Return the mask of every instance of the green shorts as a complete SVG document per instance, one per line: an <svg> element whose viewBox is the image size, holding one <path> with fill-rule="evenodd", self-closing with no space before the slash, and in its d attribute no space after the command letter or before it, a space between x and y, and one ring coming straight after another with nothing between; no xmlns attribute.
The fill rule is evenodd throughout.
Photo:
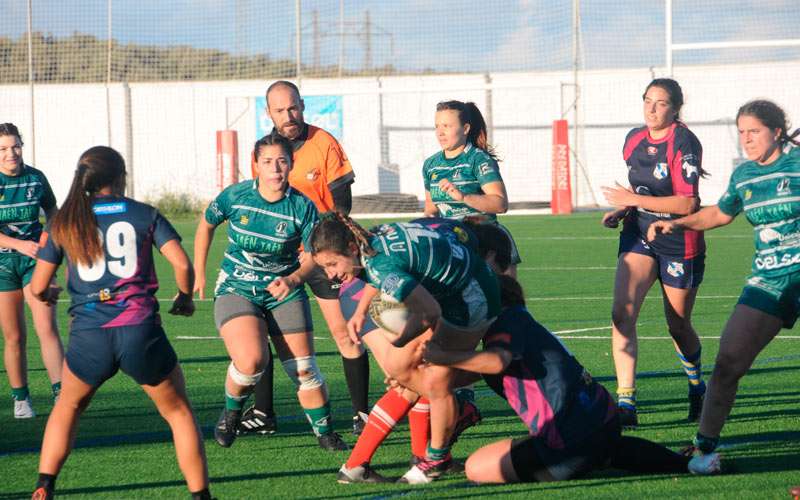
<svg viewBox="0 0 800 500"><path fill-rule="evenodd" d="M738 304L743 304L781 319L785 328L792 328L800 312L800 273L793 273L784 276L774 277L750 276L738 300Z"/></svg>
<svg viewBox="0 0 800 500"><path fill-rule="evenodd" d="M464 290L460 293L439 298L438 301L441 307L443 319L454 325L461 327L472 327L483 321L495 318L500 313L500 299L499 284L496 277L483 260L476 260L472 270L472 280Z"/></svg>
<svg viewBox="0 0 800 500"><path fill-rule="evenodd" d="M13 253L0 253L0 291L9 291L20 290L30 283L36 262L36 260L27 256L15 252Z"/></svg>

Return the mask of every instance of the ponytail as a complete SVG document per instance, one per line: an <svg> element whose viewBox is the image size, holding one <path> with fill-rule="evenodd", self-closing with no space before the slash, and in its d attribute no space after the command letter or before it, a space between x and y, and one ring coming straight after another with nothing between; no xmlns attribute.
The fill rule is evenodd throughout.
<svg viewBox="0 0 800 500"><path fill-rule="evenodd" d="M521 306L525 307L525 301L524 292L521 286L517 280L507 275L498 275L497 277L500 288L500 299L502 307Z"/></svg>
<svg viewBox="0 0 800 500"><path fill-rule="evenodd" d="M338 211L332 211L321 214L321 219L312 232L310 240L313 254L325 251L330 251L342 255L347 255L351 244L355 245L363 256L374 256L377 252L370 246L370 239L374 236L348 216Z"/></svg>
<svg viewBox="0 0 800 500"><path fill-rule="evenodd" d="M455 100L439 102L436 107L436 111L453 110L458 112L459 120L462 125L469 124L470 127L467 136L467 141L473 144L487 153L490 157L496 161L498 160L494 147L488 143L488 138L487 125L480 111L474 102L463 102Z"/></svg>
<svg viewBox="0 0 800 500"><path fill-rule="evenodd" d="M779 140L784 147L787 143L796 147L800 147L800 127L790 134L789 135L786 131L782 131Z"/></svg>
<svg viewBox="0 0 800 500"><path fill-rule="evenodd" d="M55 243L62 247L69 259L77 264L90 265L103 256L103 244L98 229L97 220L93 210L93 196L103 188L115 185L125 174L124 160L118 152L109 147L98 146L89 149L81 155L68 195L60 209L53 218L50 233Z"/></svg>

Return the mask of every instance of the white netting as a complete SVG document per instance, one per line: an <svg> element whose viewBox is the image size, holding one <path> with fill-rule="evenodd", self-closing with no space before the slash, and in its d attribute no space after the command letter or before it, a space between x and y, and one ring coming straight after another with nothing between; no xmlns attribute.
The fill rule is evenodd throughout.
<svg viewBox="0 0 800 500"><path fill-rule="evenodd" d="M165 192L184 192L206 199L215 193L215 130L234 127L239 133L240 171L248 173L248 151L256 137L257 99L274 78L299 79L304 96L333 96L340 100L341 140L357 171L356 195L396 191L421 197L420 165L437 147L432 129L435 102L446 99L474 100L488 118L491 138L504 161L500 164L512 202L541 202L550 199L551 121L564 117L570 121L574 188L578 205L602 203L599 187L625 175L619 152L627 129L642 124L640 95L650 78L667 74L665 1L640 0L559 2L530 0L486 0L482 2L403 0L384 2L361 0L184 0L172 2L145 0L31 0L32 35L29 41L27 1L7 2L0 17L0 105L2 120L18 123L26 140L26 157L45 171L63 197L77 155L91 145L109 143L124 153L134 174L135 195L154 198ZM687 98L683 116L703 142L712 179L703 187L706 200L716 197L738 153L732 119L739 104L754 97L773 97L799 122L800 46L687 50L687 44L793 39L800 24L800 10L792 1L673 0L673 75L681 82Z"/></svg>

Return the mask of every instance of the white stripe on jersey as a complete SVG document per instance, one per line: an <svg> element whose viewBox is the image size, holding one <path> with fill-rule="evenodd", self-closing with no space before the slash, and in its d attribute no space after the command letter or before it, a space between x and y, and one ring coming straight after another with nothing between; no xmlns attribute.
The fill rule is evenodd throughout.
<svg viewBox="0 0 800 500"><path fill-rule="evenodd" d="M800 177L800 173L786 172L777 172L756 177L737 183L735 186L737 189L746 185L760 182L773 179L785 177Z"/></svg>
<svg viewBox="0 0 800 500"><path fill-rule="evenodd" d="M35 181L31 182L16 184L8 184L1 186L6 189L20 187L29 187L38 186L42 185L42 183L38 181Z"/></svg>
<svg viewBox="0 0 800 500"><path fill-rule="evenodd" d="M460 168L466 168L471 167L471 164L467 163L461 163L456 165L450 166L445 165L441 166L432 167L428 170L430 171L441 170L454 170Z"/></svg>
<svg viewBox="0 0 800 500"><path fill-rule="evenodd" d="M761 207L766 206L784 203L791 202L800 202L800 196L796 196L794 197L786 197L767 200L762 202L758 202L748 205L744 205L744 210L748 210Z"/></svg>
<svg viewBox="0 0 800 500"><path fill-rule="evenodd" d="M796 222L800 221L800 217L794 217L796 218L786 219L781 221L765 224L758 225L754 226L754 230L760 230L777 227L782 225Z"/></svg>
<svg viewBox="0 0 800 500"><path fill-rule="evenodd" d="M12 208L16 207L29 206L38 205L39 201L38 200L34 200L34 201L25 202L21 203L4 205L5 204L0 204L0 208Z"/></svg>
<svg viewBox="0 0 800 500"><path fill-rule="evenodd" d="M281 243L284 243L293 239L298 239L300 235L294 235L290 238L280 238L250 231L238 227L231 221L229 221L231 227L234 231L251 236L252 236L270 241Z"/></svg>
<svg viewBox="0 0 800 500"><path fill-rule="evenodd" d="M431 274L429 274L431 270L433 259L433 251L429 251L429 258L428 262L427 267L424 274L425 276L429 276ZM433 244L432 242L433 240L429 235L428 237L429 245L432 249Z"/></svg>
<svg viewBox="0 0 800 500"><path fill-rule="evenodd" d="M278 213L258 208L245 205L233 205L232 208L236 209L252 211L273 217L294 222L298 224L302 224L302 221L292 216Z"/></svg>

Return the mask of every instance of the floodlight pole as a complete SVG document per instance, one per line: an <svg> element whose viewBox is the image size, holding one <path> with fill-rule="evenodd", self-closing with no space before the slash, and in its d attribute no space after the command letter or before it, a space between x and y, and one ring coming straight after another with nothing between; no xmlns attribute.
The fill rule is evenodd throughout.
<svg viewBox="0 0 800 500"><path fill-rule="evenodd" d="M34 88L33 52L32 41L32 0L28 0L27 5L27 20L28 42L28 65L30 112L30 154L30 163L36 165L36 150L35 141L36 135L35 131Z"/></svg>
<svg viewBox="0 0 800 500"><path fill-rule="evenodd" d="M668 77L672 77L673 73L673 29L672 6L672 0L665 0L665 41L666 45L665 49L666 59L666 72Z"/></svg>
<svg viewBox="0 0 800 500"><path fill-rule="evenodd" d="M298 88L301 84L301 44L302 40L301 25L301 0L295 0L295 29L296 33L295 37L296 47L296 77Z"/></svg>
<svg viewBox="0 0 800 500"><path fill-rule="evenodd" d="M107 71L105 87L106 108L107 128L107 145L111 147L112 138L111 125L110 85L112 74L112 0L107 0L107 7Z"/></svg>

